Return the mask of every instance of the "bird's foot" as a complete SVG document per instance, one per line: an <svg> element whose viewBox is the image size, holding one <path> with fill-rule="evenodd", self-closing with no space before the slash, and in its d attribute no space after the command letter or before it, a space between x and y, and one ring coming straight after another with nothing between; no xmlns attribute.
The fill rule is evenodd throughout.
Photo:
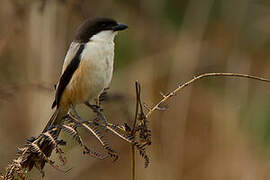
<svg viewBox="0 0 270 180"><path fill-rule="evenodd" d="M99 106L101 105L95 104L90 104L89 102L85 102L85 105L89 107L91 109L92 109L93 112L96 113L102 112L104 110Z"/></svg>

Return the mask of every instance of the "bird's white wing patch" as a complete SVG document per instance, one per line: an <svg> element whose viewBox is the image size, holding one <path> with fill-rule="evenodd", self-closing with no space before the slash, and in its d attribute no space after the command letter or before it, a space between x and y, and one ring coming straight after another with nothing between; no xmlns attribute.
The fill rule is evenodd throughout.
<svg viewBox="0 0 270 180"><path fill-rule="evenodd" d="M80 43L72 42L69 48L65 57L65 58L62 70L62 74L63 74L67 67L70 63L72 59L73 59L77 52L80 46Z"/></svg>
<svg viewBox="0 0 270 180"><path fill-rule="evenodd" d="M80 47L80 43L72 42L70 45L70 46L65 57L62 69L62 71L61 75L63 74L67 67L75 56L77 51L78 51L79 47ZM55 89L59 88L58 87L59 82L55 85Z"/></svg>

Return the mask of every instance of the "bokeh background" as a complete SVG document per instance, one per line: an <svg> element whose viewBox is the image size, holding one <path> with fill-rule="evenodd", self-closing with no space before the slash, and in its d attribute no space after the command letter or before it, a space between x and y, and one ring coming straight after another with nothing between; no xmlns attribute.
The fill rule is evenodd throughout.
<svg viewBox="0 0 270 180"><path fill-rule="evenodd" d="M111 97L104 105L106 114L110 121L120 124L124 122L131 123L134 111L135 80L139 80L143 89L143 100L151 106L161 98L159 92L167 93L180 84L196 75L206 72L238 72L270 78L270 4L268 0L108 0L93 1L81 0L0 0L0 160L0 170L3 171L9 161L15 158L16 148L23 145L26 138L38 135L52 113L51 106L54 96L53 86L59 78L64 57L77 26L87 17L102 16L112 17L129 25L129 30L120 33L116 40L115 73L109 93ZM152 129L152 146L147 150L152 162L146 170L143 160L137 155L137 179L158 180L199 180L265 180L270 178L270 85L259 81L233 78L209 78L198 82L183 90L169 102L169 109L165 112L155 112L151 117L149 122ZM109 160L97 160L83 155L78 147L70 142L65 150L69 161L67 167L73 167L72 171L66 174L57 171L49 166L45 168L46 175L44 179L49 180L60 178L70 180L100 179L125 180L130 178L130 153L128 144L115 136L108 135L111 144L119 153L120 159L114 163ZM97 150L101 149L94 138L86 134L85 139L90 147ZM31 174L31 179L41 179L40 174L34 170ZM92 113L83 107L78 107L87 118Z"/></svg>

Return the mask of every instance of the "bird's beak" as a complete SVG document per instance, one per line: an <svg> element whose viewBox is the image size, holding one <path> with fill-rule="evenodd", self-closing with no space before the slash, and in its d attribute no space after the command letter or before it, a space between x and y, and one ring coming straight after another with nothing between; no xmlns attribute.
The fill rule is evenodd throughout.
<svg viewBox="0 0 270 180"><path fill-rule="evenodd" d="M124 24L118 23L118 25L113 27L112 30L115 31L120 31L124 30L128 28L128 26Z"/></svg>

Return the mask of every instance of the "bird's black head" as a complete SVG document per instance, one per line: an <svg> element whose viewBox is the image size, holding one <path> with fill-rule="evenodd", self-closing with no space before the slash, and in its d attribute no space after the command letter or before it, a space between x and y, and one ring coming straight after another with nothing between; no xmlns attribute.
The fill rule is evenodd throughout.
<svg viewBox="0 0 270 180"><path fill-rule="evenodd" d="M118 22L110 18L89 18L83 23L79 26L76 32L75 37L75 41L78 42L84 43L88 42L91 37L102 31L110 30L113 31L120 31L125 29L129 26L127 26L123 24L117 23Z"/></svg>

